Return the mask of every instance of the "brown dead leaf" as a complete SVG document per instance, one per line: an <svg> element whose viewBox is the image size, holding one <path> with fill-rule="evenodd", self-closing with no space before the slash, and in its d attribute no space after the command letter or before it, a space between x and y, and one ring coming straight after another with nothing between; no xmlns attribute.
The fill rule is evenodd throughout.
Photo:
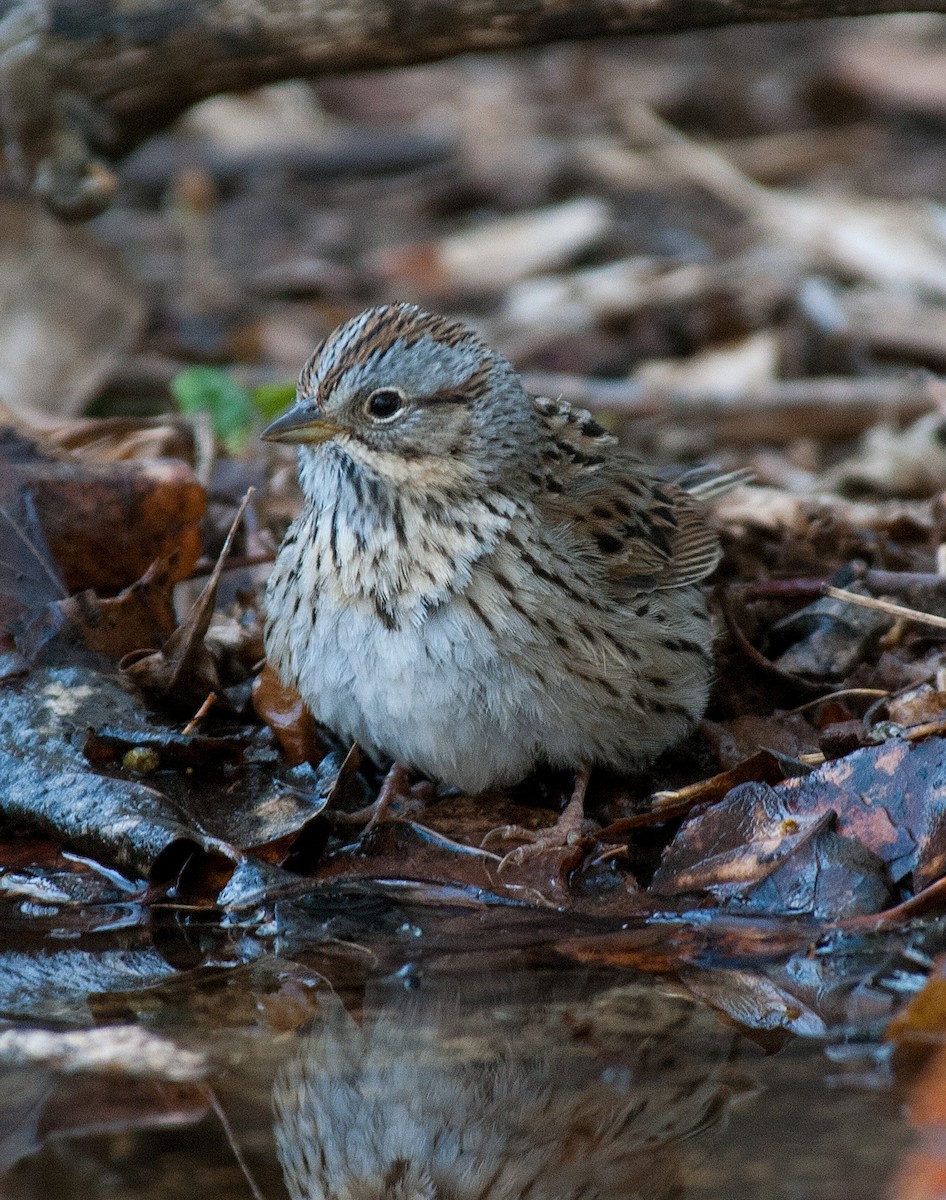
<svg viewBox="0 0 946 1200"><path fill-rule="evenodd" d="M113 598L101 599L91 589L53 603L54 621L65 622L73 635L77 635L86 649L100 653L116 662L131 653L160 644L170 637L176 626L173 599L173 583L174 569L170 560L164 559L152 564L142 578Z"/></svg>
<svg viewBox="0 0 946 1200"><path fill-rule="evenodd" d="M90 589L102 592L123 589L142 577L156 559L170 558L175 581L187 577L200 554L202 542L200 523L205 507L205 492L188 466L172 458L108 463L87 462L45 451L41 445L7 429L0 440L2 483L0 502L6 510L16 510L21 497L27 496L52 557L69 593Z"/></svg>
<svg viewBox="0 0 946 1200"><path fill-rule="evenodd" d="M280 681L274 670L266 663L254 682L252 695L254 708L257 714L272 730L280 746L284 758L291 766L306 762L316 766L326 754L326 748L318 732L318 727L298 693Z"/></svg>
<svg viewBox="0 0 946 1200"><path fill-rule="evenodd" d="M675 895L706 890L722 898L745 894L751 885L767 878L792 855L795 850L825 828L830 819L826 813L799 818L791 814L783 798L776 789L766 786L739 786L723 801L688 820L665 852L652 884L652 890L660 894Z"/></svg>

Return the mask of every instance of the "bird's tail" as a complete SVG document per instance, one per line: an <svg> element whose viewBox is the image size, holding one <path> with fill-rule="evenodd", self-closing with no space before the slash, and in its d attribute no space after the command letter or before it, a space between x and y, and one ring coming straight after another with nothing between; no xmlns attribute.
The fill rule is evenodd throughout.
<svg viewBox="0 0 946 1200"><path fill-rule="evenodd" d="M710 465L704 465L688 469L674 477L673 482L697 500L703 502L709 502L723 497L738 487L753 482L755 476L751 470L743 468L722 472L717 468Z"/></svg>

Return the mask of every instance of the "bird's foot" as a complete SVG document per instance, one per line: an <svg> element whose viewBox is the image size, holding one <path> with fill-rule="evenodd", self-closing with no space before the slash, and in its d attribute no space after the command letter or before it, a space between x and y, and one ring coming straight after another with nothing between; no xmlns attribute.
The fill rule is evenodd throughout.
<svg viewBox="0 0 946 1200"><path fill-rule="evenodd" d="M408 773L405 766L395 761L387 772L376 800L371 804L352 813L346 814L338 813L334 814L336 824L359 829L362 837L390 818L392 807L405 805L415 813L423 811L424 801L417 793L420 789L420 785L412 788L408 780Z"/></svg>
<svg viewBox="0 0 946 1200"><path fill-rule="evenodd" d="M521 843L502 858L497 869L500 873L510 864L519 866L550 851L562 851L573 847L578 848L586 835L586 819L584 813L584 800L590 774L590 770L584 769L578 773L571 798L555 824L546 828L534 830L515 825L497 827L485 835L480 846L485 847L488 842L516 840Z"/></svg>

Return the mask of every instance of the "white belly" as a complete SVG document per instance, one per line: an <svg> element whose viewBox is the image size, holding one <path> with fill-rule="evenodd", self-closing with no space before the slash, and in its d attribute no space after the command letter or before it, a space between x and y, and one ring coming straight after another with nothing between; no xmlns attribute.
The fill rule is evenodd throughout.
<svg viewBox="0 0 946 1200"><path fill-rule="evenodd" d="M357 741L373 758L395 758L437 780L471 792L517 781L530 772L537 755L536 745L541 739L545 701L528 679L501 655L482 627L465 621L462 627L450 604L428 617L421 629L383 630L374 614L350 608L340 611L321 604L319 614L293 673L314 716L345 740Z"/></svg>
<svg viewBox="0 0 946 1200"><path fill-rule="evenodd" d="M636 769L682 737L705 708L710 676L709 625L695 587L654 593L644 614L622 604L590 611L575 590L553 589L515 554L508 542L473 568L450 560L455 591L429 599L416 590L400 598L399 624L391 629L366 588L360 595L327 565L324 522L315 530L311 516L295 526L296 541L286 538L267 591L267 656L282 678L297 688L316 719L345 741L357 741L375 760L395 759L439 782L473 792L520 782L538 763L574 768L599 764L622 770ZM389 591L395 590L398 559L390 554L383 559ZM673 640L683 635L699 653L682 650ZM516 588L516 604L508 591L510 579Z"/></svg>

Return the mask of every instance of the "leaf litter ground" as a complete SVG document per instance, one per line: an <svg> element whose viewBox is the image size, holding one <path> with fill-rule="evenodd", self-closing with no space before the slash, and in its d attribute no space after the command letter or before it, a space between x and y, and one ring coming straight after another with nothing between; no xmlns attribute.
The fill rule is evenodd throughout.
<svg viewBox="0 0 946 1200"><path fill-rule="evenodd" d="M943 452L946 248L929 203L946 201L939 145L946 93L906 98L877 79L891 45L918 65L935 53L935 30L843 28L797 35L786 67L787 30L703 36L696 57L672 39L654 43L665 83L655 91L651 62L635 47L602 46L477 67L450 65L415 74L442 107L459 87L466 98L458 124L432 136L402 75L385 76L386 111L403 113L379 179L343 164L382 103L360 79L307 92L301 110L340 140L324 163L289 143L275 184L269 144L224 150L247 102L273 123L270 96L212 103L127 161L120 202L92 230L137 272L120 335L105 344L83 327L83 383L57 410L42 412L44 387L7 388L0 468L0 922L33 931L3 965L9 1017L130 1021L185 980L213 992L215 971L247 960L234 990L272 1033L311 1020L322 977L349 1000L364 984L366 955L395 972L406 958L397 930L419 921L426 953L461 974L514 972L519 957L655 976L734 1022L770 1049L793 1033L873 1045L888 1031L897 1055L929 1060L918 1082L916 1124L931 1147L942 1129L946 883L946 456ZM637 777L594 776L583 840L520 864L486 835L498 827L552 825L573 780L548 771L507 794L467 798L415 777L399 780L384 822L365 824L386 770L319 728L263 664L260 587L297 500L291 456L260 448L252 435L321 335L363 305L397 295L472 317L539 390L586 404L657 464L708 459L757 477L715 507L726 557L707 594L716 625L717 680L707 717L687 741ZM208 1108L200 1056L173 1079L157 1045L131 1043L110 1065L153 1119L198 1120ZM63 1076L97 1045L10 1039L5 1064L41 1063ZM934 1148L905 1164L897 1197L919 1197L941 1165ZM38 267L31 320L61 319L62 269L51 272L46 310ZM77 379L66 340L46 365L55 392ZM115 937L115 950L49 949L62 934ZM764 67L779 104L757 110L749 84ZM7 200L13 232L34 218ZM102 257L121 297L127 275ZM151 1080L126 1079L144 1056ZM89 262L86 232L69 251Z"/></svg>

